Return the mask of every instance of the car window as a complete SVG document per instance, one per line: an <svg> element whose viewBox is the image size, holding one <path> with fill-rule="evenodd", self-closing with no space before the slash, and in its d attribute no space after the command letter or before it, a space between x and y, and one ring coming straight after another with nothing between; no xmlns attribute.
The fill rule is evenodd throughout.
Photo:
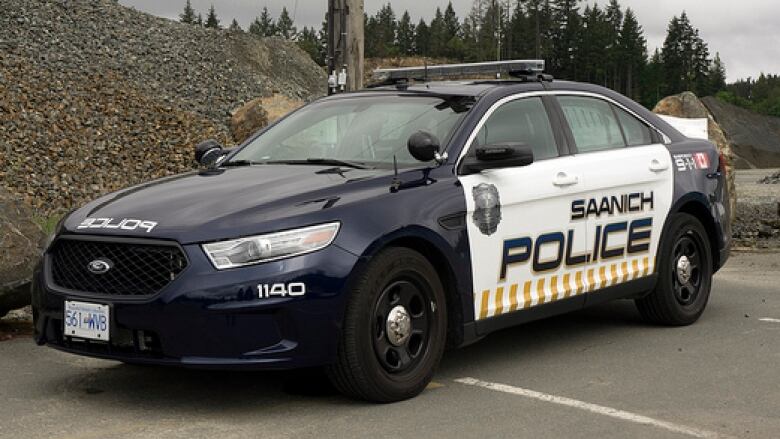
<svg viewBox="0 0 780 439"><path fill-rule="evenodd" d="M506 103L492 113L478 133L472 144L471 153L478 146L511 142L512 143L524 143L532 147L535 160L550 158L558 156L558 149L547 113L541 98L523 98Z"/></svg>
<svg viewBox="0 0 780 439"><path fill-rule="evenodd" d="M573 134L578 152L588 152L608 149L621 148L626 146L620 127L610 104L605 101L593 98L574 96L561 96L558 100Z"/></svg>
<svg viewBox="0 0 780 439"><path fill-rule="evenodd" d="M651 131L649 127L635 117L624 110L616 106L612 106L617 114L625 136L628 146L648 145L653 143Z"/></svg>

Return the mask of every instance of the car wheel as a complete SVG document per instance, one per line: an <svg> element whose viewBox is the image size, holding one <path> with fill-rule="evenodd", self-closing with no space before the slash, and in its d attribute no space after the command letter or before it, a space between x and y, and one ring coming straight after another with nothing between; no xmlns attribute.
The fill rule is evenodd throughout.
<svg viewBox="0 0 780 439"><path fill-rule="evenodd" d="M328 375L336 388L348 396L374 402L392 402L411 398L423 391L431 379L444 351L447 325L445 294L440 279L430 262L419 253L405 248L388 248L373 258L357 280L350 292L338 350L337 362L327 368Z"/></svg>
<svg viewBox="0 0 780 439"><path fill-rule="evenodd" d="M683 213L673 214L670 220L668 236L662 241L659 253L658 274L658 282L653 292L647 296L636 301L637 308L644 319L652 323L676 326L689 325L698 320L705 308L709 298L713 268L711 248L705 229L695 217Z"/></svg>

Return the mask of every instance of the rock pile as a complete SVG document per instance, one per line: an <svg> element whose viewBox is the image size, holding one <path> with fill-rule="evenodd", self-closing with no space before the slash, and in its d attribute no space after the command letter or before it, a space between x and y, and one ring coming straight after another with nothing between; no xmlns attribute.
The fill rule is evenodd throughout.
<svg viewBox="0 0 780 439"><path fill-rule="evenodd" d="M780 184L780 171L779 171L769 175L768 175L764 177L757 182L760 184Z"/></svg>
<svg viewBox="0 0 780 439"><path fill-rule="evenodd" d="M38 261L41 253L44 238L43 233L39 226L32 221L32 213L29 207L12 195L0 189L0 317L4 316L10 310L24 306L30 303L30 283L34 266Z"/></svg>
<svg viewBox="0 0 780 439"><path fill-rule="evenodd" d="M770 203L743 203L738 203L737 219L734 223L732 232L735 244L740 247L753 247L776 248L780 245L780 215L778 215L778 206Z"/></svg>
<svg viewBox="0 0 780 439"><path fill-rule="evenodd" d="M209 136L230 144L229 123L233 109L254 98L278 93L299 100L308 100L325 93L326 75L306 54L291 43L277 39L259 40L246 34L185 25L126 8L111 0L14 0L0 9L0 185L25 198L43 215L61 211L118 188L191 168L192 145Z"/></svg>

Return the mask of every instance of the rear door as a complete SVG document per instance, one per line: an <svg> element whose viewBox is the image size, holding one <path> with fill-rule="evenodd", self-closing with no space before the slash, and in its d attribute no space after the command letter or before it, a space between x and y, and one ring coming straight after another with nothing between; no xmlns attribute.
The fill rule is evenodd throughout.
<svg viewBox="0 0 780 439"><path fill-rule="evenodd" d="M528 166L494 169L459 177L465 192L467 208L467 226L472 264L475 320L482 320L569 298L572 309L581 307L584 299L575 296L584 291L583 279L574 277L567 268L567 261L573 264L585 264L584 257L575 257L585 249L587 223L583 221L569 227L569 208L571 199L584 197L583 170L559 145L551 123L556 113L546 106L543 97L522 95L504 99L489 110L471 136L466 155L473 154L477 146L507 142L525 143L534 149L534 162Z"/></svg>
<svg viewBox="0 0 780 439"><path fill-rule="evenodd" d="M588 266L585 275L588 292L595 291L645 277L653 273L663 225L671 206L673 186L671 159L668 149L661 143L659 134L627 109L603 97L587 95L559 95L557 99L567 124L576 149L577 164L584 175L584 196L572 200L570 216L572 224L581 223L588 224Z"/></svg>

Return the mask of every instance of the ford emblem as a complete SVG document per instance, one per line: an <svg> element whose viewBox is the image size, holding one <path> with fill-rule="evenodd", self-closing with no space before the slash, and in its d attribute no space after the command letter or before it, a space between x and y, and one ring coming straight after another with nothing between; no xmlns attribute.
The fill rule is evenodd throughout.
<svg viewBox="0 0 780 439"><path fill-rule="evenodd" d="M94 274L103 274L107 272L111 269L113 265L110 260L104 259L97 259L90 262L87 267L88 271Z"/></svg>

